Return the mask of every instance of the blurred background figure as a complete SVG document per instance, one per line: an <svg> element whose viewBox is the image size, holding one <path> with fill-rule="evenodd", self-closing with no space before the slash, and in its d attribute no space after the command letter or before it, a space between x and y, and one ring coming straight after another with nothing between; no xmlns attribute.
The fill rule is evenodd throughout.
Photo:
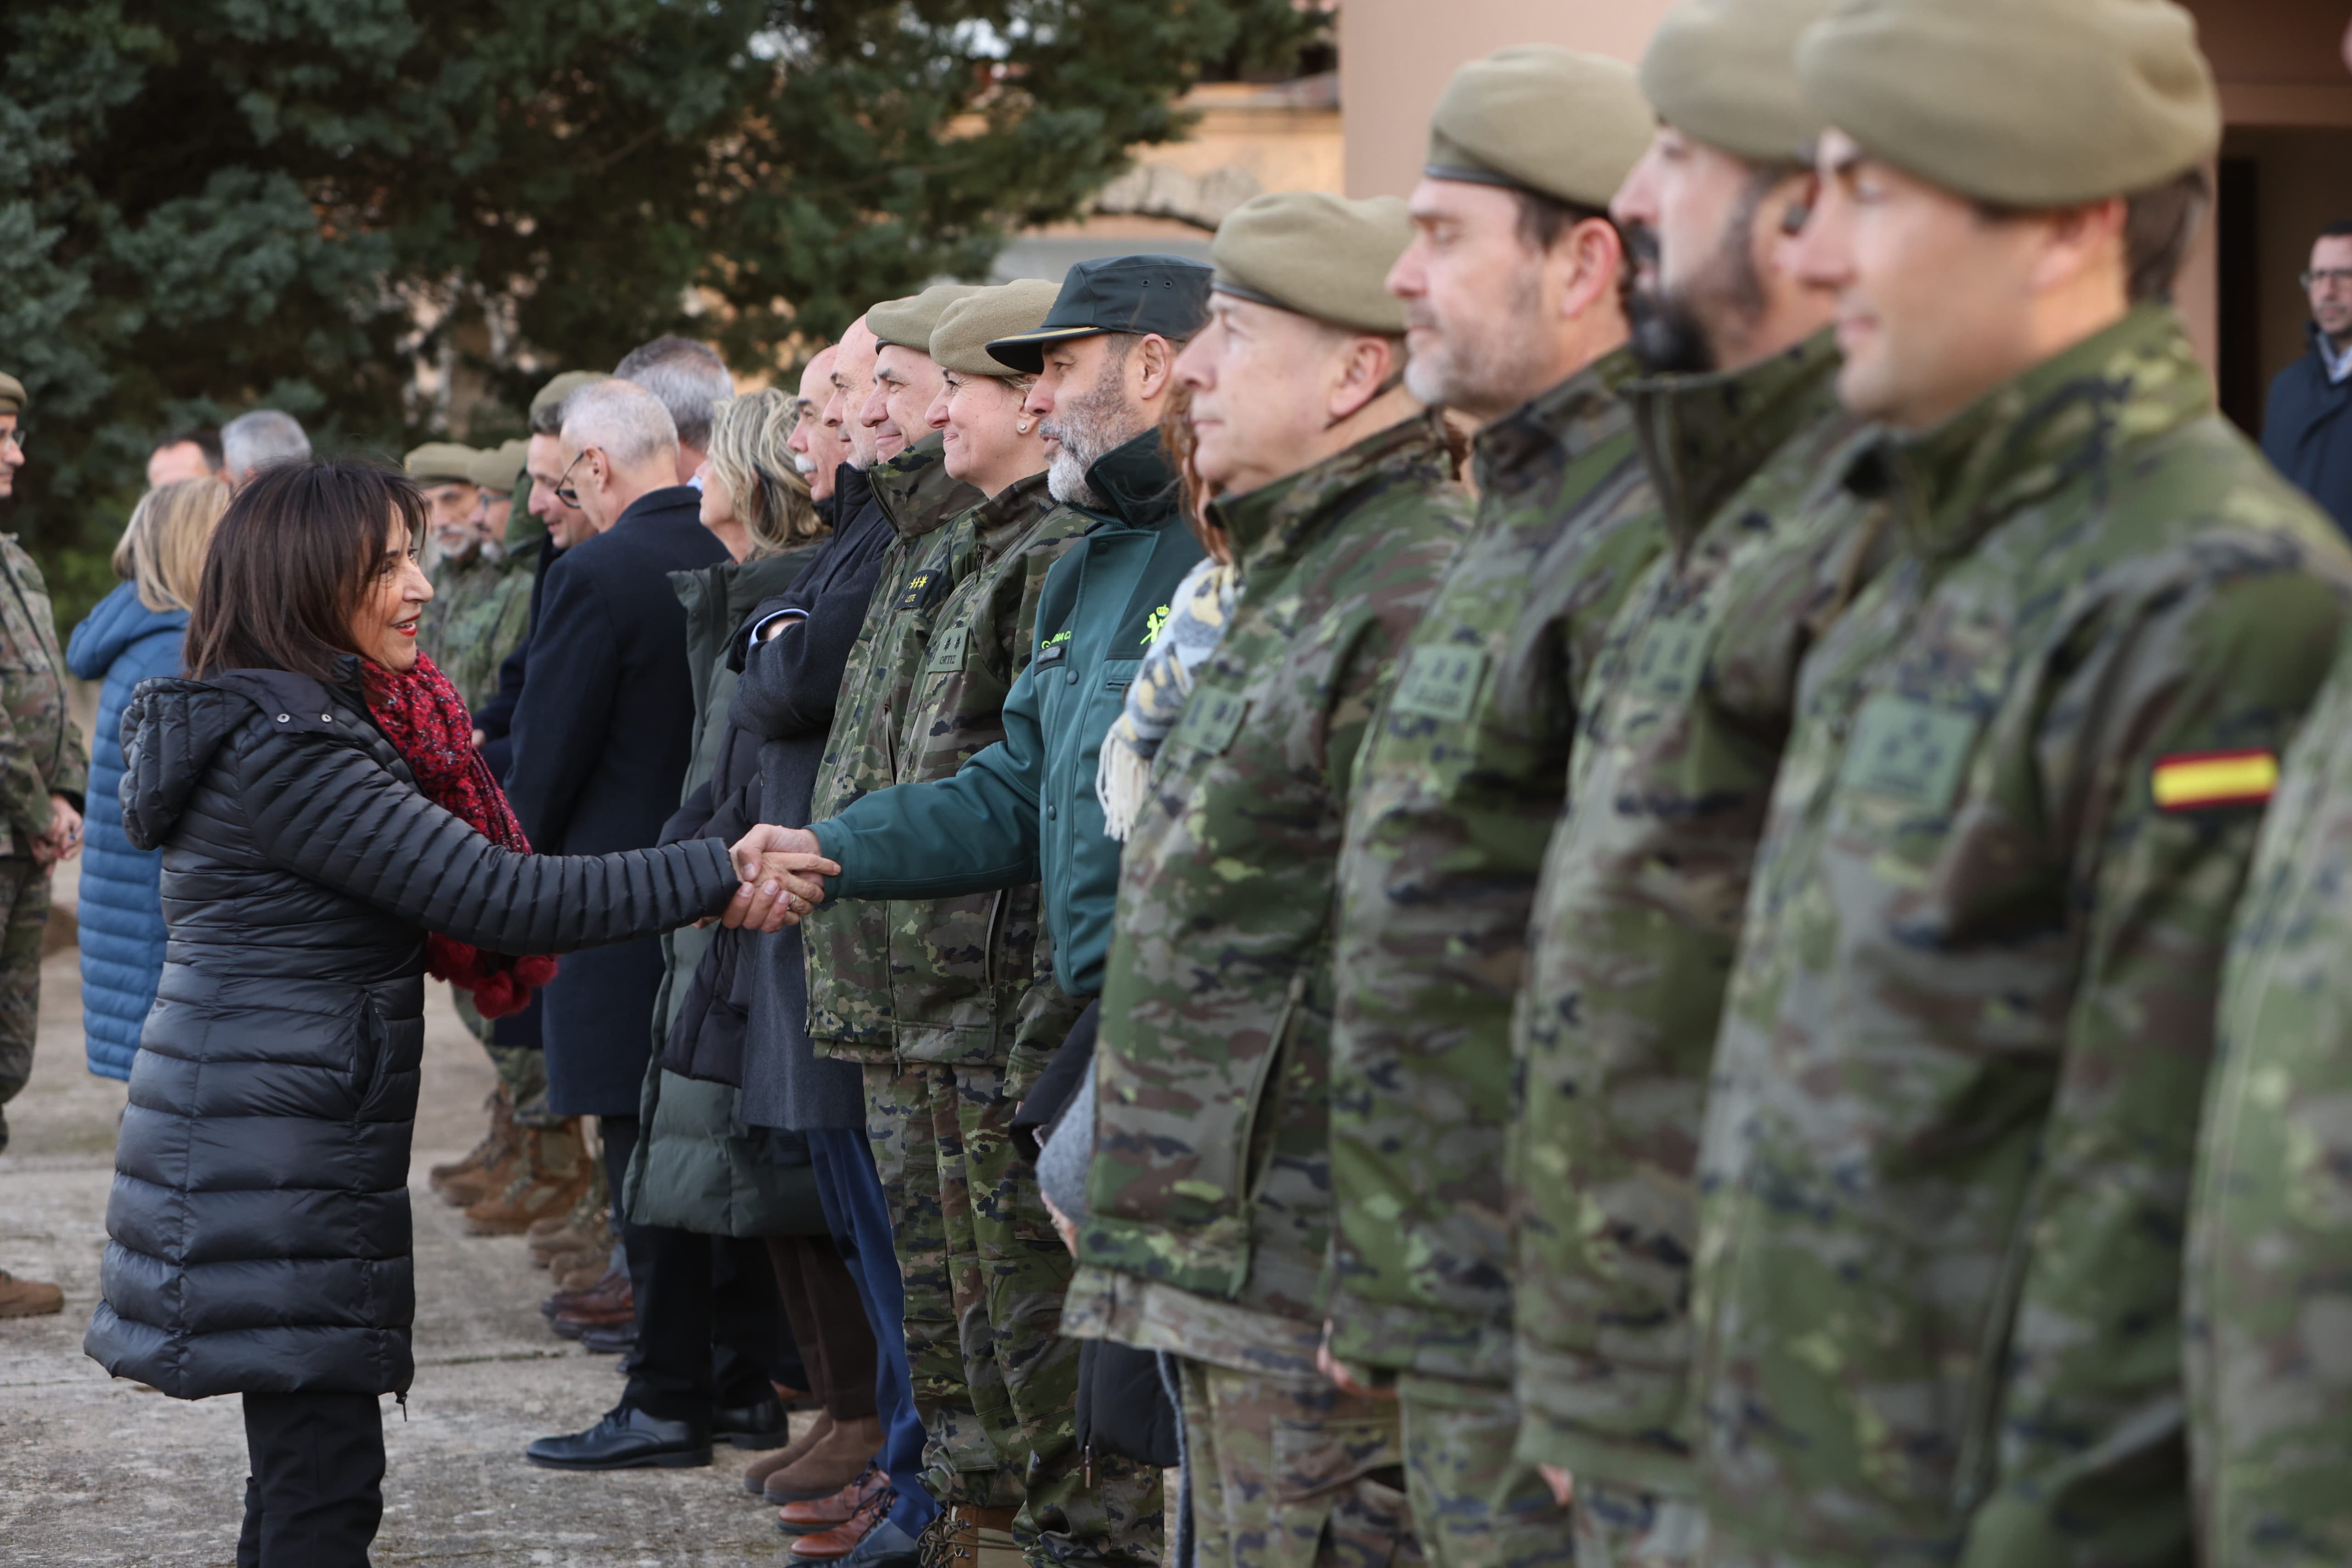
<svg viewBox="0 0 2352 1568"><path fill-rule="evenodd" d="M146 462L146 481L151 491L179 480L223 477L224 463L221 433L215 429L202 429L166 436L156 443Z"/></svg>
<svg viewBox="0 0 2352 1568"><path fill-rule="evenodd" d="M632 382L650 392L670 415L677 437L677 483L692 484L710 446L714 406L735 393L732 379L721 356L710 345L673 335L664 335L634 350L615 366L614 376Z"/></svg>
<svg viewBox="0 0 2352 1568"><path fill-rule="evenodd" d="M74 630L67 647L67 667L79 679L101 682L91 752L86 827L88 856L82 869L78 909L86 1055L91 1073L126 1081L165 959L166 931L159 900L160 851L136 849L124 833L118 792L125 763L118 737L121 714L131 690L142 680L182 674L184 637L209 539L231 496L227 483L212 476L173 481L151 491L136 506L114 554L114 570L122 580Z"/></svg>
<svg viewBox="0 0 2352 1568"><path fill-rule="evenodd" d="M307 458L311 453L310 442L301 425L291 416L274 409L257 409L228 422L220 432L223 474L234 489L242 488L262 468L275 463Z"/></svg>
<svg viewBox="0 0 2352 1568"><path fill-rule="evenodd" d="M2262 447L2274 466L2320 504L2340 527L2352 533L2352 219L2330 224L2315 240L2301 279L2310 311L2308 352L2284 369L2273 381L2263 426Z"/></svg>
<svg viewBox="0 0 2352 1568"><path fill-rule="evenodd" d="M478 492L473 478L473 467L482 454L471 447L451 442L429 442L410 451L404 460L404 468L425 498L427 514L426 564L429 574L442 556L455 552L475 558L481 538L477 526Z"/></svg>

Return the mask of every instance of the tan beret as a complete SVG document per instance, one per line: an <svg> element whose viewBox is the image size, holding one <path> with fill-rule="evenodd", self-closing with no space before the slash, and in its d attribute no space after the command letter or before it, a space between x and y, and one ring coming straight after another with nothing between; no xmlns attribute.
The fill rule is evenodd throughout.
<svg viewBox="0 0 2352 1568"><path fill-rule="evenodd" d="M980 291L985 286L950 283L933 285L915 296L875 305L866 311L866 321L879 344L906 347L929 354L930 338L941 316L950 304Z"/></svg>
<svg viewBox="0 0 2352 1568"><path fill-rule="evenodd" d="M1757 163L1808 162L1824 122L1805 97L1794 68L1797 43L1807 28L1831 12L1838 0L1684 0L1664 16L1640 65L1640 85L1660 118L1696 140Z"/></svg>
<svg viewBox="0 0 2352 1568"><path fill-rule="evenodd" d="M419 484L427 485L456 482L474 484L473 469L481 454L470 447L454 443L427 443L410 451L404 459L404 468L408 477Z"/></svg>
<svg viewBox="0 0 2352 1568"><path fill-rule="evenodd" d="M1406 330L1402 302L1386 291L1385 278L1412 237L1404 202L1391 196L1353 201L1318 191L1260 195L1234 210L1219 226L1212 248L1214 289L1356 331L1394 336Z"/></svg>
<svg viewBox="0 0 2352 1568"><path fill-rule="evenodd" d="M495 448L478 451L471 466L471 478L478 486L499 492L510 494L518 489L526 460L527 442L518 439L509 441Z"/></svg>
<svg viewBox="0 0 2352 1568"><path fill-rule="evenodd" d="M528 413L535 418L550 408L560 405L581 388L611 378L607 373L590 371L575 371L559 374L540 389L531 400Z"/></svg>
<svg viewBox="0 0 2352 1568"><path fill-rule="evenodd" d="M1798 72L1808 97L1823 117L1873 156L1965 197L2025 208L2061 206L2147 190L2197 167L2217 150L2222 128L2217 92L2189 13L2168 0L1850 0L1807 32L1798 50Z"/></svg>
<svg viewBox="0 0 2352 1568"><path fill-rule="evenodd" d="M1591 209L1605 209L1654 134L1655 121L1633 68L1620 62L1549 45L1530 44L1509 47L1457 68L1433 110L1424 174L1430 177L1519 187Z"/></svg>
<svg viewBox="0 0 2352 1568"><path fill-rule="evenodd" d="M950 302L940 315L929 341L929 354L941 369L963 374L1002 377L1015 374L987 353L988 342L1034 331L1042 325L1061 291L1058 283L1038 279L1021 279L999 287L986 288Z"/></svg>
<svg viewBox="0 0 2352 1568"><path fill-rule="evenodd" d="M27 403L27 396L21 382L13 375L0 372L0 413L22 413Z"/></svg>

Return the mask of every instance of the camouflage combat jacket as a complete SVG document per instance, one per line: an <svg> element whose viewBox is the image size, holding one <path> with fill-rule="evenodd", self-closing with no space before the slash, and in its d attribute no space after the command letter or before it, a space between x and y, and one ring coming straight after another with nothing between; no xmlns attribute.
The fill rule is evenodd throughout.
<svg viewBox="0 0 2352 1568"><path fill-rule="evenodd" d="M51 794L65 795L80 804L87 786L88 758L81 734L70 717L63 659L58 642L52 605L40 567L12 535L0 535L0 572L7 579L0 598L0 812L5 812L5 839L0 854L29 856L33 839L48 829L52 816Z"/></svg>
<svg viewBox="0 0 2352 1568"><path fill-rule="evenodd" d="M950 521L984 499L945 468L942 437L935 433L869 472L872 490L895 529L843 676L842 693L814 781L811 821L831 817L863 795L898 782L899 735L909 696L923 663L929 627L954 584L953 570L975 564L973 552L955 551ZM890 1060L895 1045L889 971L890 927L886 905L875 902L828 900L808 915L803 923L810 1037L836 1058L873 1062Z"/></svg>
<svg viewBox="0 0 2352 1568"><path fill-rule="evenodd" d="M1508 1242L1502 1168L1510 1087L1509 1026L1537 872L1562 802L1578 689L1612 613L1661 544L1657 516L1625 407L1612 390L1635 369L1630 354L1616 352L1482 430L1475 442L1476 522L1408 640L1356 770L1338 880L1331 1109L1335 1283L1330 1308L1333 1352L1351 1363L1499 1382L1509 1377Z"/></svg>
<svg viewBox="0 0 2352 1568"><path fill-rule="evenodd" d="M2209 1084L2190 1226L2185 1298L2191 1443L2203 1562L2222 1568L2258 1563L2310 1568L2352 1562L2352 912L2343 894L2352 869L2352 638L2345 639L2331 679L2288 755L2238 915L2219 1009L2217 1060Z"/></svg>
<svg viewBox="0 0 2352 1568"><path fill-rule="evenodd" d="M1320 1321L1318 1293L1329 1226L1328 1111L1333 887L1355 755L1394 659L1463 533L1469 510L1436 415L1403 421L1309 468L1217 506L1242 574L1242 593L1222 642L1199 668L1187 707L1155 760L1150 797L1126 845L1097 1047L1097 1136L1073 1300L1087 1296L1086 1272L1112 1271L1285 1319ZM1245 1345L1155 1345L1223 1361Z"/></svg>
<svg viewBox="0 0 2352 1568"><path fill-rule="evenodd" d="M1994 392L1930 433L1870 444L1849 471L1849 487L1886 500L1900 552L1808 656L1744 920L1703 1137L1694 1373L1702 1492L1720 1552L1820 1563L2036 1565L2186 1561L2189 1550L2178 1310L2189 1183L2224 945L2259 824L2258 805L2201 784L2205 759L2274 755L2296 727L2331 664L2352 562L2335 530L2213 412L2208 381L2170 310L2149 306Z"/></svg>
<svg viewBox="0 0 2352 1568"><path fill-rule="evenodd" d="M419 646L456 688L469 711L478 709L496 694L499 666L529 633L531 589L543 531L539 539L493 559L481 552L464 561L444 558L433 575L434 597L426 605L419 630Z"/></svg>
<svg viewBox="0 0 2352 1568"><path fill-rule="evenodd" d="M1013 681L1034 655L1036 610L1048 570L1096 520L1050 499L1043 472L1016 484L957 519L943 533L940 567L955 584L931 617L921 666L900 719L892 758L898 784L950 777L974 753L1003 738L1003 706ZM1056 987L1037 883L977 894L889 902L887 1008L902 1058L943 1063L1014 1063L1015 1094L1041 1069L1082 1008Z"/></svg>
<svg viewBox="0 0 2352 1568"><path fill-rule="evenodd" d="M1738 373L1635 382L1625 390L1658 494L1667 546L1615 616L1586 688L1567 788L1572 802L1544 857L1513 1041L1520 1084L1507 1167L1517 1263L1510 1267L1522 1458L1648 1491L1688 1493L1687 1433L1679 1429L1689 1367L1689 1259L1697 1237L1695 1162L1709 1069L1751 864L1792 711L1799 660L1860 579L1868 510L1842 496L1832 458L1858 430L1835 400L1836 349L1829 333Z"/></svg>

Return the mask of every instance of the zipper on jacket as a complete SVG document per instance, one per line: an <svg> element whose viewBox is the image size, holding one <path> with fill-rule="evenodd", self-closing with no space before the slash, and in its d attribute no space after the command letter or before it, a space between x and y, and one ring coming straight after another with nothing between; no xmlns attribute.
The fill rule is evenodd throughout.
<svg viewBox="0 0 2352 1568"><path fill-rule="evenodd" d="M988 989L990 1005L992 1014L995 1002L994 988L997 984L997 953L1009 889L999 889L995 894L986 931L983 952L983 985Z"/></svg>
<svg viewBox="0 0 2352 1568"><path fill-rule="evenodd" d="M1266 1099L1308 980L1308 971L1303 968L1295 974L1269 1036L1268 1047L1254 1071L1236 1144L1242 1163L1235 1186L1236 1212L1245 1211L1255 1201L1262 1184L1260 1163L1253 1146Z"/></svg>
<svg viewBox="0 0 2352 1568"><path fill-rule="evenodd" d="M363 995L360 1010L360 1038L368 1050L369 1059L367 1068L359 1085L354 1117L364 1110L376 1095L382 1084L389 1057L389 1039L374 995L371 991Z"/></svg>

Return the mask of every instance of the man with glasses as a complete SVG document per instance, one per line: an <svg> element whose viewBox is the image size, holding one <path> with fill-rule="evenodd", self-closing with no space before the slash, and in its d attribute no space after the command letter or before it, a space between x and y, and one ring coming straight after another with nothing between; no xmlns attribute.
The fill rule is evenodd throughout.
<svg viewBox="0 0 2352 1568"><path fill-rule="evenodd" d="M42 937L48 915L50 869L79 850L87 758L81 736L70 718L48 592L38 566L12 536L0 536L0 1108L16 1096L28 1081L35 1046ZM14 376L0 373L0 500L9 498L26 455L18 423L27 402L25 388ZM0 1319L53 1313L62 1309L62 1291L54 1284L19 1279L0 1268ZM0 1151L9 1142L5 1116L0 1116Z"/></svg>
<svg viewBox="0 0 2352 1568"><path fill-rule="evenodd" d="M2352 533L2352 417L2346 412L2352 409L2352 219L2330 224L2315 241L2309 265L2301 277L2309 301L2311 350L2273 379L2265 410L2261 445L2273 465L2326 509L2339 527Z"/></svg>

